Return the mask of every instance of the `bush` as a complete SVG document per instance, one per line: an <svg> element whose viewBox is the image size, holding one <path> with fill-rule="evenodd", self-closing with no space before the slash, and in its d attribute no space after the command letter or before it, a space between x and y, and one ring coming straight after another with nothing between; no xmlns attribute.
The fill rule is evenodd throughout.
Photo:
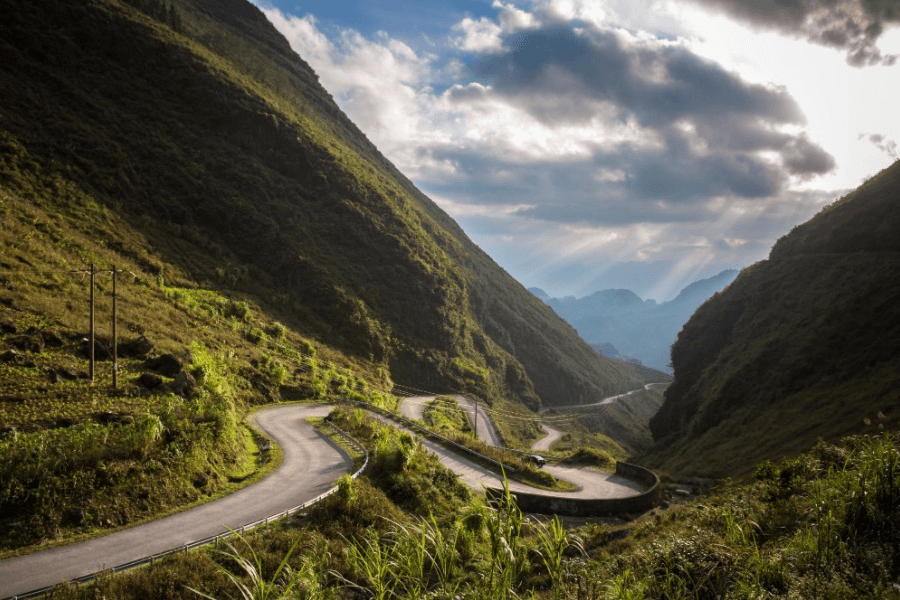
<svg viewBox="0 0 900 600"><path fill-rule="evenodd" d="M358 493L357 487L354 479L348 474L343 474L336 482L337 489L336 494L341 502L346 505L350 505L356 500Z"/></svg>
<svg viewBox="0 0 900 600"><path fill-rule="evenodd" d="M230 300L226 306L225 311L225 318L234 318L240 321L244 321L245 322L249 320L251 315L251 310L248 303L243 301L236 301Z"/></svg>

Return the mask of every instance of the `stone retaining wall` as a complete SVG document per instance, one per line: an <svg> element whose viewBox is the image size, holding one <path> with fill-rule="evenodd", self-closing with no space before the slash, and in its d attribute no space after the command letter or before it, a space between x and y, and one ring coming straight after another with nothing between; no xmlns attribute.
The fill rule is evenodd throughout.
<svg viewBox="0 0 900 600"><path fill-rule="evenodd" d="M662 491L659 480L655 473L640 466L622 462L616 462L616 475L638 482L647 487L645 491L637 495L623 498L593 499L568 498L563 495L551 496L519 492L513 493L520 509L524 512L544 514L557 514L563 516L605 516L624 513L641 513L651 509L659 503ZM502 494L502 490L487 488L488 497L496 497Z"/></svg>

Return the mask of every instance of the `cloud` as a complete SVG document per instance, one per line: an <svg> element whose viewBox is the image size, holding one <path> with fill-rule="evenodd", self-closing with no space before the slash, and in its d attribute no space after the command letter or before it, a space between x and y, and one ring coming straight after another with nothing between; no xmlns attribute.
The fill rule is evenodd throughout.
<svg viewBox="0 0 900 600"><path fill-rule="evenodd" d="M513 194L532 206L520 214L547 220L596 223L682 220L695 218L704 200L717 196L762 199L781 193L793 177L806 179L834 169L834 159L802 133L788 133L785 128L802 126L805 118L794 100L781 88L749 83L676 43L624 35L616 31L553 25L504 36L503 45L506 50L481 57L471 68L482 83L453 87L443 94L446 103L466 112L470 128L488 134L466 149L449 149L451 161L481 186L504 164L518 176L486 194L497 202L511 203Z"/></svg>
<svg viewBox="0 0 900 600"><path fill-rule="evenodd" d="M835 169L835 160L804 131L805 115L787 89L770 84L753 83L692 51L683 39L618 28L618 14L631 4L613 1L606 13L587 0L536 0L531 11L495 0L496 18L465 18L447 33L445 50L428 46L424 53L383 33L367 38L349 29L325 37L313 17L289 17L271 9L267 15L314 70L341 107L394 164L459 221L470 237L520 280L556 292L565 280L573 293L581 283L596 282L613 263L666 263L675 274L660 286L680 285L703 270L738 267L763 258L774 240L791 225L811 216L828 200L821 195L800 196L793 189ZM577 276L549 275L552 269L584 273Z"/></svg>
<svg viewBox="0 0 900 600"><path fill-rule="evenodd" d="M454 28L464 34L455 42L458 48L472 52L498 52L502 50L501 27L485 16L477 20L467 17Z"/></svg>
<svg viewBox="0 0 900 600"><path fill-rule="evenodd" d="M881 134L871 134L867 136L864 134L859 134L858 139L867 138L877 149L893 159L898 159L898 146L895 141L885 138L885 136Z"/></svg>
<svg viewBox="0 0 900 600"><path fill-rule="evenodd" d="M894 65L898 55L882 55L876 44L887 26L900 24L900 5L894 0L692 0L695 2L727 13L734 17L758 26L794 36L800 36L815 43L845 51L848 64L858 67L874 65Z"/></svg>

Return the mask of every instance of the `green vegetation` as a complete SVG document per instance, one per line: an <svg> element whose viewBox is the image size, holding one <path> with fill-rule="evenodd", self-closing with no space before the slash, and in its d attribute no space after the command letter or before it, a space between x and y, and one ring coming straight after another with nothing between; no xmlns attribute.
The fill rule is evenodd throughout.
<svg viewBox="0 0 900 600"><path fill-rule="evenodd" d="M425 426L431 430L446 436L450 434L460 434L474 436L471 422L466 414L454 398L446 396L439 396L433 401L426 404L423 413L423 419Z"/></svg>
<svg viewBox="0 0 900 600"><path fill-rule="evenodd" d="M520 454L509 452L504 449L490 446L475 437L468 417L453 397L437 397L434 401L427 403L423 413L425 426L446 438L493 460L501 463L514 470L508 474L511 479L541 488L562 491L570 491L574 489L574 485L558 479L549 473L538 468L530 462L523 459ZM491 469L495 465L485 464Z"/></svg>
<svg viewBox="0 0 900 600"><path fill-rule="evenodd" d="M53 596L65 599L103 597L120 599L197 598L185 585L216 598L233 597L236 586L255 586L259 590L245 597L350 598L502 598L681 599L704 598L894 598L900 551L900 439L891 435L850 437L839 444L820 443L799 458L759 465L751 482L726 482L704 497L658 509L630 523L567 523L522 515L508 493L495 505L434 490L443 499L442 512L427 513L401 510L369 475L357 480L355 497L333 496L301 518L271 526L235 540L225 552L211 550L172 557L149 568L101 579L92 589L61 589ZM415 478L432 469L415 458L402 467ZM292 584L293 596L277 593ZM360 416L359 427L375 426ZM397 468L390 460L378 469Z"/></svg>
<svg viewBox="0 0 900 600"><path fill-rule="evenodd" d="M178 271L202 289L222 289L244 296L225 309L226 318L244 322L247 340L261 345L281 338L276 323L387 370L394 380L417 386L427 380L442 388L475 393L492 401L506 397L536 407L541 402L586 401L629 387L639 376L631 369L597 357L565 323L523 289L468 240L456 224L388 163L334 104L313 73L255 7L241 0L213 3L202 0L109 0L87 4L73 1L55 2L49 12L34 4L4 22L4 58L0 79L15 83L4 97L0 129L4 159L0 164L0 186L99 239L109 240L108 248L140 259L137 271L166 284ZM111 232L89 212L95 211L134 230ZM247 322L258 310L273 317L270 329ZM104 40L69 48L70 39ZM53 64L44 60L48 52L60 56Z"/></svg>
<svg viewBox="0 0 900 600"><path fill-rule="evenodd" d="M23 5L0 0L0 83L0 313L0 439L4 478L0 486L0 552L11 553L34 544L60 543L179 510L247 483L264 471L242 419L255 407L268 402L356 398L395 410L394 382L474 393L495 406L521 411L564 398L583 401L631 387L639 374L598 357L568 327L481 252L443 212L391 166L339 110L311 71L254 6L242 0L40 0ZM112 271L117 270L117 390L113 390L111 361L101 359L91 384L83 339L87 336L90 265L94 265L98 348L111 347ZM146 361L166 354L178 361L179 372L156 373ZM513 424L503 433L513 440L537 434Z"/></svg>
<svg viewBox="0 0 900 600"><path fill-rule="evenodd" d="M900 225L896 199L900 185L900 161L777 242L768 259L744 270L728 288L707 301L683 328L671 352L676 381L667 390L665 402L650 423L657 445L646 458L650 465L678 474L747 475L760 460L798 454L820 438L831 440L844 435L895 426L900 406L897 402L900 374L900 243L894 233Z"/></svg>

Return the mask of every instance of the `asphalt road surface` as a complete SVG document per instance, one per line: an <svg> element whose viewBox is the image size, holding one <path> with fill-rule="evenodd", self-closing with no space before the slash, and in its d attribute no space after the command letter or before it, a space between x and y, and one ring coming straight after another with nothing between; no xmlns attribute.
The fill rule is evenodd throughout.
<svg viewBox="0 0 900 600"><path fill-rule="evenodd" d="M531 447L532 450L540 452L541 451L549 451L551 445L563 435L563 432L547 425L542 423L541 426L546 434L546 436L536 441Z"/></svg>
<svg viewBox="0 0 900 600"><path fill-rule="evenodd" d="M524 492L541 495L586 499L622 498L637 495L644 491L644 487L630 480L594 469L566 467L557 465L547 465L543 468L558 478L568 481L576 485L578 489L572 492L546 491L534 488L525 484L513 481L508 482L512 492ZM502 487L502 480L496 473L461 456L433 442L423 439L422 443L439 457L440 462L456 473L464 483L480 491L484 486L497 488ZM485 432L490 431L495 446L499 445L491 423L479 409L479 438ZM466 411L474 411L474 403L463 396L455 396ZM412 404L422 404L434 398L417 397ZM408 418L406 405L411 399L405 399L401 406L401 413ZM381 420L405 430L386 417L375 416ZM482 430L482 420L487 421L487 426Z"/></svg>
<svg viewBox="0 0 900 600"><path fill-rule="evenodd" d="M400 408L401 415L411 420L420 421L424 419L424 408L427 403L435 399L435 396L416 396L406 398L401 401Z"/></svg>
<svg viewBox="0 0 900 600"><path fill-rule="evenodd" d="M478 404L477 437L490 446L500 447L499 438L482 404ZM412 420L422 420L425 404L436 399L436 396L416 396L403 399L400 406L400 414ZM474 425L474 419L476 403L465 396L457 395L454 398L466 414L470 423Z"/></svg>
<svg viewBox="0 0 900 600"><path fill-rule="evenodd" d="M470 421L473 421L477 405L477 422L476 433L478 438L485 442L488 446L497 447L501 446L499 438L489 417L485 409L483 404L477 404L467 397L458 395L454 397L469 417Z"/></svg>
<svg viewBox="0 0 900 600"><path fill-rule="evenodd" d="M5 598L120 565L219 534L288 510L315 498L329 489L337 478L352 469L352 459L326 436L318 432L304 420L308 417L327 415L331 407L327 405L287 405L265 409L256 414L256 421L283 449L284 461L277 471L265 479L226 497L162 519L80 543L0 561L0 598ZM596 470L547 465L545 470L578 486L578 491L566 493L538 490L517 482L509 482L512 491L580 498L613 498L633 496L643 491L642 486L626 479ZM442 463L458 474L463 482L478 490L484 486L501 487L501 480L495 473L427 440L422 443L437 455ZM497 439L486 413L479 412L479 433L490 432L496 445ZM462 397L457 397L465 409L466 403L474 410L473 403Z"/></svg>
<svg viewBox="0 0 900 600"><path fill-rule="evenodd" d="M544 408L539 412L542 414L550 410L579 409L593 407L612 403L616 401L620 398L626 397L642 390L648 390L655 385L667 385L671 382L665 382L663 383L649 383L640 388L606 398L598 402L588 404L572 405L556 406Z"/></svg>
<svg viewBox="0 0 900 600"><path fill-rule="evenodd" d="M311 416L325 416L330 410L329 406L289 405L265 409L256 414L256 420L260 427L275 439L284 452L284 462L277 471L262 481L223 498L165 518L88 541L0 561L0 599L58 583L65 579L73 579L136 560L176 547L226 532L226 526L235 529L290 509L310 500L330 489L337 478L352 468L352 459L328 438L314 429L305 419Z"/></svg>

